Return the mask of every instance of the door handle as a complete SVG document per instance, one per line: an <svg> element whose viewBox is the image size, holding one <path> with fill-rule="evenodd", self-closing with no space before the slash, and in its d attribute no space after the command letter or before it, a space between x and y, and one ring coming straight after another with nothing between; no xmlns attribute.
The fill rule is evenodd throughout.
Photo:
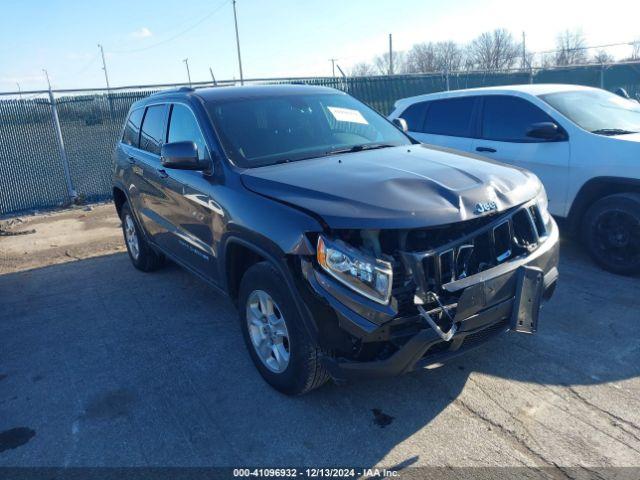
<svg viewBox="0 0 640 480"><path fill-rule="evenodd" d="M165 169L157 169L157 172L160 178L167 178L168 176L168 174Z"/></svg>
<svg viewBox="0 0 640 480"><path fill-rule="evenodd" d="M136 163L135 160L136 159L132 156L128 156L127 158L129 163L133 165L134 164Z"/></svg>
<svg viewBox="0 0 640 480"><path fill-rule="evenodd" d="M481 146L476 148L476 151L480 152L484 152L495 153L496 151L496 149L491 147L483 147Z"/></svg>

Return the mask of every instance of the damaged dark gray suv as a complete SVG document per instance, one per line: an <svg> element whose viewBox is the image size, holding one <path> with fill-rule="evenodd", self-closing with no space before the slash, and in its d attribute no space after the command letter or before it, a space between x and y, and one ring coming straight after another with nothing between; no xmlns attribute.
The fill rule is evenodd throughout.
<svg viewBox="0 0 640 480"><path fill-rule="evenodd" d="M286 394L300 394L322 385L326 381L400 374L442 361L469 349L504 331L535 332L541 303L552 295L558 276L558 230L547 210L547 195L538 179L527 171L440 148L417 144L395 125L349 95L331 89L306 86L253 86L169 91L151 96L132 105L114 160L114 201L122 222L128 252L135 267L144 271L155 270L167 257L230 295L239 308L241 329L253 362L268 383Z"/></svg>

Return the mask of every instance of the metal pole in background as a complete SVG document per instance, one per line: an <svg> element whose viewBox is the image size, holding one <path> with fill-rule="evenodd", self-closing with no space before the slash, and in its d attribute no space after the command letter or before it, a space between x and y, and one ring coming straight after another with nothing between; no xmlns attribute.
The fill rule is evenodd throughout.
<svg viewBox="0 0 640 480"><path fill-rule="evenodd" d="M389 75L393 75L394 71L393 70L393 59L392 40L392 35L390 32L389 37Z"/></svg>
<svg viewBox="0 0 640 480"><path fill-rule="evenodd" d="M344 91L348 92L349 88L348 87L348 83L346 74L344 72L338 64L336 64L336 66L343 78L344 87Z"/></svg>
<svg viewBox="0 0 640 480"><path fill-rule="evenodd" d="M107 69L104 52L103 47L100 43L98 45L99 50L100 48L103 67L102 68L104 72L107 89L108 92L110 90L110 86L109 81Z"/></svg>
<svg viewBox="0 0 640 480"><path fill-rule="evenodd" d="M527 65L526 52L526 35L524 31L522 33L522 69L525 69Z"/></svg>
<svg viewBox="0 0 640 480"><path fill-rule="evenodd" d="M52 115L52 120L56 136L63 168L67 190L67 193L73 203L78 199L78 195L73 185L69 167L68 159L65 148L54 94L53 93L47 70L43 69L47 82L49 88L48 92Z"/></svg>
<svg viewBox="0 0 640 480"><path fill-rule="evenodd" d="M332 75L335 79L335 63L337 59L336 58L332 58L328 60L332 63Z"/></svg>
<svg viewBox="0 0 640 480"><path fill-rule="evenodd" d="M217 86L217 83L213 72L211 67L209 67L209 71L213 82L214 86Z"/></svg>
<svg viewBox="0 0 640 480"><path fill-rule="evenodd" d="M18 89L18 93L20 101L22 99L22 95L20 83L18 82L16 82Z"/></svg>
<svg viewBox="0 0 640 480"><path fill-rule="evenodd" d="M233 7L234 19L235 29L237 48L237 52L239 68L240 80L241 85L245 84L244 83L242 66L241 57L240 43L239 38L238 27L236 7L236 0L233 0Z"/></svg>
<svg viewBox="0 0 640 480"><path fill-rule="evenodd" d="M189 86L191 87L192 85L189 68L188 62L188 58L186 58L182 60L185 63L187 72Z"/></svg>

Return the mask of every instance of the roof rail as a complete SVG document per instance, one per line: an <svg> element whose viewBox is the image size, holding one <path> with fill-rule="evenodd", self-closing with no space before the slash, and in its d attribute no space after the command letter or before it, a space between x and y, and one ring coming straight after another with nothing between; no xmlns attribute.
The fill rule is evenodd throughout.
<svg viewBox="0 0 640 480"><path fill-rule="evenodd" d="M167 94L174 93L183 93L196 91L191 87L189 87L183 86L178 88L159 91L149 96L154 96Z"/></svg>

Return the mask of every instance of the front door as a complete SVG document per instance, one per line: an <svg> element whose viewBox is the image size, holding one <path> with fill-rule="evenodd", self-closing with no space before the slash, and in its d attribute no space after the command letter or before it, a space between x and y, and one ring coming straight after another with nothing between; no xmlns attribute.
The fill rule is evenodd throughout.
<svg viewBox="0 0 640 480"><path fill-rule="evenodd" d="M483 97L480 138L473 141L473 148L477 154L530 170L540 178L547 192L549 199L549 210L554 215L565 216L567 208L567 189L569 170L570 148L569 140L551 141L532 138L527 136L527 132L534 123L547 122L558 123L534 104L523 98L504 95L492 95Z"/></svg>

